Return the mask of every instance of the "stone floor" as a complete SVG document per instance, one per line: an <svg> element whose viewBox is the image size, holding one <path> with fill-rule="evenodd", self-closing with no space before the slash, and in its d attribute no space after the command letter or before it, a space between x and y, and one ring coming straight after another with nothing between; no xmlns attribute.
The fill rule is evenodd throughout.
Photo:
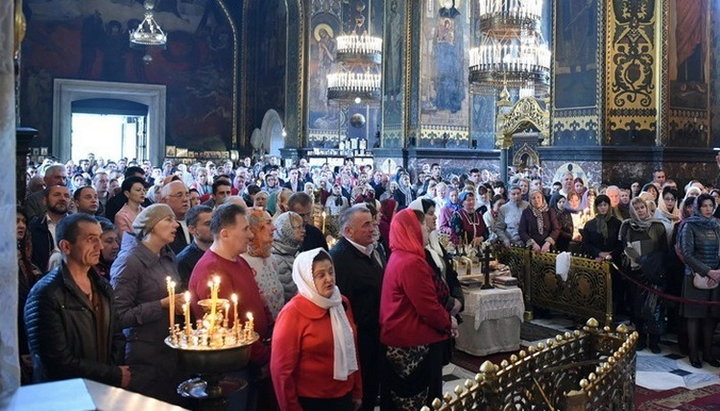
<svg viewBox="0 0 720 411"><path fill-rule="evenodd" d="M680 353L675 335L668 335L663 337L660 346L663 351L659 354L653 354L647 349L637 352L637 365L636 384L647 389L661 391L676 388L698 389L713 384L720 384L720 369L704 364L702 369L693 368L690 364L687 356ZM463 383L465 379L473 379L476 372L471 371L451 363L443 368L443 392L452 392L457 385ZM532 324L553 329L563 333L574 328L574 321L559 317L556 318L532 320ZM533 340L535 341L521 340L521 346L530 346L546 339Z"/></svg>

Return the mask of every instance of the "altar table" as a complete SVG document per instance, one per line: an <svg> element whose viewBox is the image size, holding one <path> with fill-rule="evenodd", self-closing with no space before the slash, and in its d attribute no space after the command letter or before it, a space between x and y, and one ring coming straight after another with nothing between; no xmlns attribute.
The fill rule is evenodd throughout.
<svg viewBox="0 0 720 411"><path fill-rule="evenodd" d="M484 356L499 352L515 351L519 349L520 339L520 330L523 319L524 308L523 295L520 288L502 289L498 288L485 290L478 288L463 288L465 303L464 311L460 314L463 321L459 326L459 336L456 340L456 349L477 356Z"/></svg>

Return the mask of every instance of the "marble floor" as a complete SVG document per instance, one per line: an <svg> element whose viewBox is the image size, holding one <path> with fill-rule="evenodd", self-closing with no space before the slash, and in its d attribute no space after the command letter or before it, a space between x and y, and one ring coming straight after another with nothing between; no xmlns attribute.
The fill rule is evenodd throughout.
<svg viewBox="0 0 720 411"><path fill-rule="evenodd" d="M714 384L720 384L720 368L714 368L704 363L702 369L697 369L691 366L686 355L681 354L674 335L666 335L659 345L663 351L659 354L653 354L647 349L637 352L636 384L647 389L661 391L677 388L697 389ZM443 392L452 392L457 385L463 383L465 379L473 379L476 373L451 363L443 369ZM556 329L561 333L575 328L573 321L562 318L554 318L550 319L536 319L532 323ZM530 341L522 340L520 345L525 347L545 340Z"/></svg>

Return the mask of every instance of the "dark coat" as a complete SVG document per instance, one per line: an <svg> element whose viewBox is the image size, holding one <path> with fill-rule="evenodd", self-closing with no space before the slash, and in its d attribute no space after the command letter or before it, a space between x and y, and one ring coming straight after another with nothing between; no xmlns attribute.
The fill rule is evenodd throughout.
<svg viewBox="0 0 720 411"><path fill-rule="evenodd" d="M117 365L122 363L125 340L120 330L113 298L113 291L109 284L91 270L88 274L96 292L102 296L104 301L105 322L108 326L106 333L108 359L107 363L98 362L97 357L96 324L95 311L74 281L64 262L42 278L32 289L28 297L24 315L34 367L34 379L38 382L43 382L74 378L86 378L107 384L119 386L121 382L121 372Z"/></svg>
<svg viewBox="0 0 720 411"><path fill-rule="evenodd" d="M306 233L303 242L300 247L299 252L308 251L320 247L327 251L329 249L327 243L326 239L321 230L314 226L309 224L305 224Z"/></svg>
<svg viewBox="0 0 720 411"><path fill-rule="evenodd" d="M377 258L367 256L361 252L343 236L330 252L335 266L336 281L341 293L350 301L352 312L357 314L355 321L357 325L357 340L360 363L360 369L362 370L363 404L373 404L379 390L379 378L382 351L379 333L380 329L379 322L380 299L384 272L385 258L384 253L379 248L376 253ZM362 410L374 408L366 406Z"/></svg>
<svg viewBox="0 0 720 411"><path fill-rule="evenodd" d="M185 235L185 229L182 224L178 224L178 226L174 241L168 245L176 255L180 253L188 244Z"/></svg>
<svg viewBox="0 0 720 411"><path fill-rule="evenodd" d="M197 263L205 252L199 248L195 242L192 242L177 255L176 259L178 266L178 272L181 279L183 288L187 288L192 271Z"/></svg>
<svg viewBox="0 0 720 411"><path fill-rule="evenodd" d="M532 239L537 245L542 247L547 238L552 238L553 242L557 241L560 232L560 228L555 211L553 209L543 213L543 231L539 233L537 221L534 215L533 215L531 207L527 207L522 213L519 225L519 234L522 241L527 244Z"/></svg>
<svg viewBox="0 0 720 411"><path fill-rule="evenodd" d="M129 248L124 246L111 268L111 283L115 291L115 299L120 322L127 339L126 361L133 371L131 382L131 389L147 395L166 400L172 400L172 392L179 381L175 380L176 372L176 356L172 349L165 345L164 340L168 335L169 319L168 309L161 306L160 300L168 296L166 281L167 275L180 284L173 252L167 246L162 250L159 257L140 242L134 240ZM176 292L182 292L180 288L176 287Z"/></svg>
<svg viewBox="0 0 720 411"><path fill-rule="evenodd" d="M48 272L48 264L51 253L55 246L53 242L53 238L48 228L47 219L47 215L33 217L29 224L29 230L31 234L32 248L31 260L41 270L42 274Z"/></svg>
<svg viewBox="0 0 720 411"><path fill-rule="evenodd" d="M560 232L556 241L556 249L559 251L568 251L570 243L573 237L574 226L571 213L565 210L556 212L556 214L560 228Z"/></svg>
<svg viewBox="0 0 720 411"><path fill-rule="evenodd" d="M612 216L607 223L608 233L607 238L603 238L598 229L598 224L597 217L587 222L582 232L582 245L583 251L592 257L597 258L600 252L608 252L612 253L613 260L619 264L623 246L618 237L621 224L621 221Z"/></svg>

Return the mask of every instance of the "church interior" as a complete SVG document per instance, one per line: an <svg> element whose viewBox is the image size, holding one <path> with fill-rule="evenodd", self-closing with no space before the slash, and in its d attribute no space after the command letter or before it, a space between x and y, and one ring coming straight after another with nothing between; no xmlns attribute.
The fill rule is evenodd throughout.
<svg viewBox="0 0 720 411"><path fill-rule="evenodd" d="M720 403L720 38L720 0L8 0L0 3L0 159L16 173L0 173L0 219L11 222L0 227L0 360L0 409L317 410L604 409L679 410L715 409Z"/></svg>

